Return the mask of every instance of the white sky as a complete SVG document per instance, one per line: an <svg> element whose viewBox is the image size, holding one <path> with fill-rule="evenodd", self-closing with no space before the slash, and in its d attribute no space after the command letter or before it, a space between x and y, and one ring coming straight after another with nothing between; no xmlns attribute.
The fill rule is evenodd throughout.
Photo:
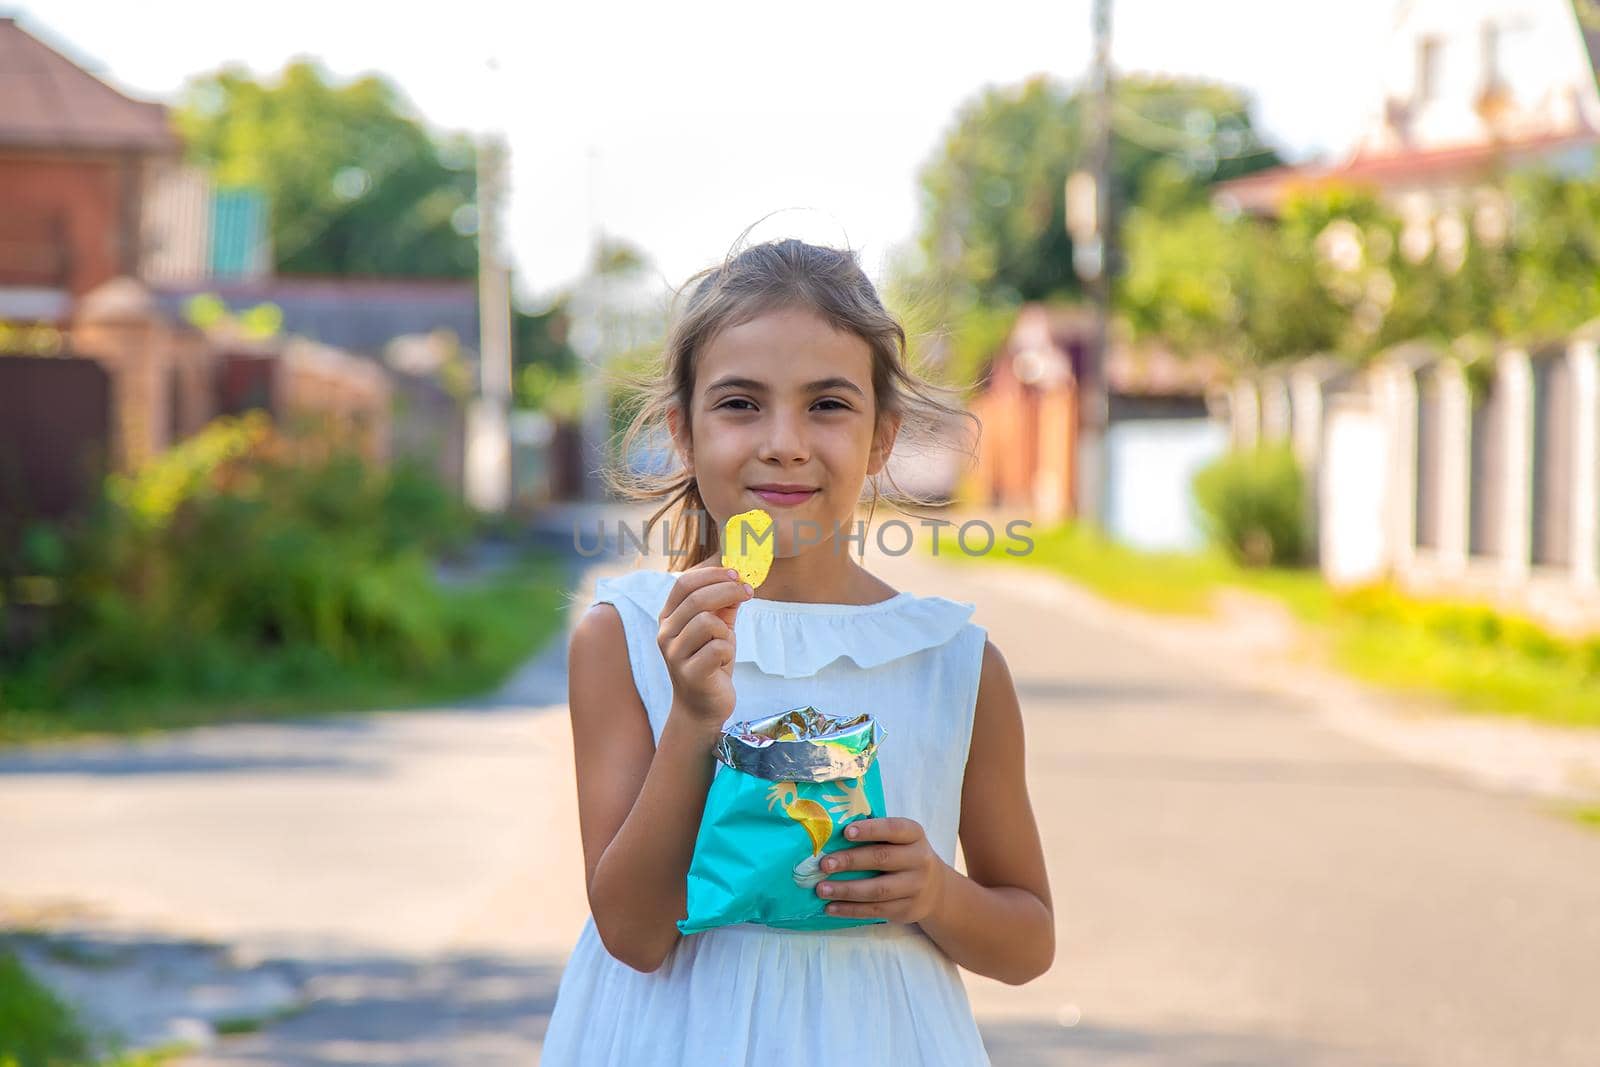
<svg viewBox="0 0 1600 1067"><path fill-rule="evenodd" d="M852 242L875 279L891 247L912 238L917 206L916 171L936 150L958 107L987 84L1009 85L1041 71L1074 82L1090 62L1090 2L818 0L806 5L714 1L672 5L591 0L521 5L471 0L429 6L419 19L403 5L327 0L288 0L252 7L188 0L51 0L8 8L20 25L131 96L171 101L187 77L239 61L260 75L275 75L293 55L312 54L339 78L378 71L396 82L426 120L438 129L505 130L513 172L507 231L522 294L538 302L580 274L597 229L641 245L673 286L722 255L743 229L770 212L791 209L756 230L757 239L787 234ZM1253 93L1264 134L1292 159L1345 150L1373 108L1394 0L1347 0L1339 6L1290 0L1117 0L1113 15L1113 61L1118 70L1204 75Z"/></svg>

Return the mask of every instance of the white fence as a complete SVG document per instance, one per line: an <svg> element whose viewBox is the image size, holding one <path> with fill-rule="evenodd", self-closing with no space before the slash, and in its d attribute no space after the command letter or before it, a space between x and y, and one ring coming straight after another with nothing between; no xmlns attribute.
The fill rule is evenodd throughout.
<svg viewBox="0 0 1600 1067"><path fill-rule="evenodd" d="M1422 344L1401 345L1359 372L1326 358L1301 361L1235 384L1230 397L1236 446L1266 440L1289 440L1309 474L1313 520L1323 572L1334 583L1351 584L1391 576L1419 592L1465 595L1533 616L1561 631L1584 632L1600 626L1600 323L1554 345L1533 349L1507 347L1477 372L1443 350Z"/></svg>

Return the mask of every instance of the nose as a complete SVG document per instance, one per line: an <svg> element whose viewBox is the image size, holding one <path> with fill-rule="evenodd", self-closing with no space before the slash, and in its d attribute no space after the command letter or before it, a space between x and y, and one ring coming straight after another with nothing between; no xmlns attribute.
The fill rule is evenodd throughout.
<svg viewBox="0 0 1600 1067"><path fill-rule="evenodd" d="M767 429L760 455L763 461L783 462L802 462L808 457L809 451L803 427L803 418L791 415L781 411L775 411L767 421Z"/></svg>

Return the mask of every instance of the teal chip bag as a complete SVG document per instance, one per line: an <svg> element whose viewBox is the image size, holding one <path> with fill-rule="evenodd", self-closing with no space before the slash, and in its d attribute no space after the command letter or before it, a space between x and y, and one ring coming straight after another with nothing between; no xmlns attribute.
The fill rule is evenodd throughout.
<svg viewBox="0 0 1600 1067"><path fill-rule="evenodd" d="M845 881L876 876L882 872L867 870L825 874L819 865L826 854L854 847L842 834L849 823L886 814L876 751L885 733L869 713L838 721L807 705L755 721L737 723L720 734L714 751L719 762L709 790L687 877L686 914L676 925L685 936L723 925L750 923L795 930L823 930L887 922L883 919L830 916L814 887L825 879Z"/></svg>

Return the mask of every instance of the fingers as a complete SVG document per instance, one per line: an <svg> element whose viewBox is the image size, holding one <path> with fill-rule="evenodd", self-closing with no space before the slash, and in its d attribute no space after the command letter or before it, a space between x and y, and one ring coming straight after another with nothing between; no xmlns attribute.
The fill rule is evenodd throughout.
<svg viewBox="0 0 1600 1067"><path fill-rule="evenodd" d="M878 843L840 850L830 854L822 861L821 868L826 874L834 874L843 871L883 871L908 869L916 864L917 858L903 845Z"/></svg>
<svg viewBox="0 0 1600 1067"><path fill-rule="evenodd" d="M869 902L830 902L825 905L825 914L832 917L894 920L896 911L903 909L907 906L903 902L893 901L885 903Z"/></svg>
<svg viewBox="0 0 1600 1067"><path fill-rule="evenodd" d="M825 881L817 886L818 895L832 901L872 903L882 903L915 897L922 886L922 881L916 874L909 872L899 872L870 878L839 881ZM830 908L829 913L834 913L834 909ZM824 893L825 888L831 891Z"/></svg>
<svg viewBox="0 0 1600 1067"><path fill-rule="evenodd" d="M667 650L677 649L678 653L687 654L705 643L723 638L733 638L733 627L722 621L722 617L702 611L683 625L683 629L667 638Z"/></svg>
<svg viewBox="0 0 1600 1067"><path fill-rule="evenodd" d="M725 640L733 643L734 629L715 614L701 613L692 617L679 633L667 638L663 651L664 657L670 662L686 659L710 641Z"/></svg>
<svg viewBox="0 0 1600 1067"><path fill-rule="evenodd" d="M690 620L704 612L721 617L725 623L731 622L732 614L723 609L735 608L748 598L742 582L726 577L726 572L718 568L713 574L722 576L704 580L691 590L670 610L663 608L660 633L668 637L683 632Z"/></svg>
<svg viewBox="0 0 1600 1067"><path fill-rule="evenodd" d="M669 616L688 595L704 587L720 581L733 582L728 576L727 569L720 565L720 560L712 559L683 573L672 586L666 599L662 611L662 618Z"/></svg>
<svg viewBox="0 0 1600 1067"><path fill-rule="evenodd" d="M915 820L899 817L878 817L858 820L846 827L846 839L853 841L881 841L902 844L910 844L922 839L925 830Z"/></svg>
<svg viewBox="0 0 1600 1067"><path fill-rule="evenodd" d="M734 660L734 646L731 639L716 639L708 642L685 661L685 669L692 674L702 670L708 671L730 665Z"/></svg>

